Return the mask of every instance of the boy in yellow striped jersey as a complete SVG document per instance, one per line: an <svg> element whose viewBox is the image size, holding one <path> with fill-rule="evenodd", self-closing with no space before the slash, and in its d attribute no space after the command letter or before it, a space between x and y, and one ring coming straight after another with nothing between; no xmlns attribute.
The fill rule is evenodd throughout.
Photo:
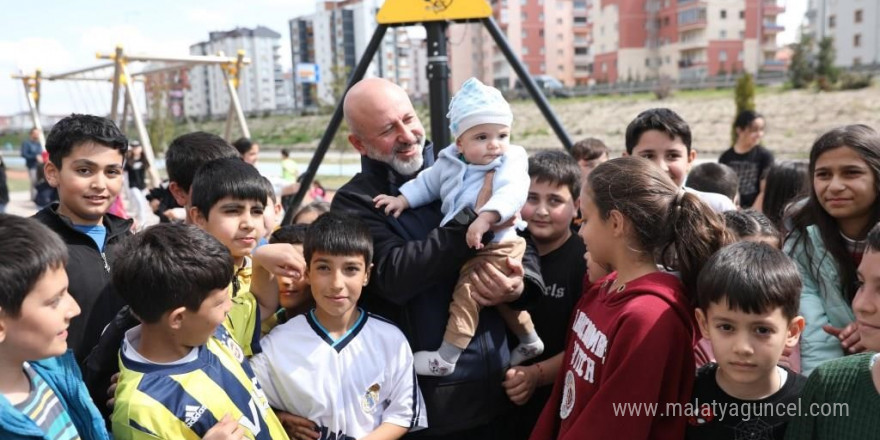
<svg viewBox="0 0 880 440"><path fill-rule="evenodd" d="M113 282L142 323L126 332L120 355L120 375L112 419L112 428L115 439L196 439L204 437L210 429L231 418L238 422L233 430L241 430L248 439L287 439L284 429L268 405L266 398L245 357L246 352L259 352L258 344L251 336L259 333L259 311L256 298L249 292L231 298L228 287L233 277L233 256L223 243L207 233L192 226L165 224L151 228L127 241L113 269Z"/></svg>

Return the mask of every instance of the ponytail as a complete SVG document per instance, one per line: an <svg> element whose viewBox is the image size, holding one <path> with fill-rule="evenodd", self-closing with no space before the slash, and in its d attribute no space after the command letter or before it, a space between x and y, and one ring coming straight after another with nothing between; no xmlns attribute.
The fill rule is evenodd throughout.
<svg viewBox="0 0 880 440"><path fill-rule="evenodd" d="M697 278L702 267L717 250L734 241L733 237L724 225L723 219L696 195L681 189L673 200L668 219L667 233L661 248L660 262L664 267L677 269L690 297L695 298Z"/></svg>

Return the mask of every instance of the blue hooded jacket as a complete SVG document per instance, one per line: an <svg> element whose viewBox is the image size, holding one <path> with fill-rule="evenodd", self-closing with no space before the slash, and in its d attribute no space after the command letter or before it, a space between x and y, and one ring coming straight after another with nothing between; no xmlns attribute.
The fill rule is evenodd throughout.
<svg viewBox="0 0 880 440"><path fill-rule="evenodd" d="M82 440L109 440L110 438L100 414L92 401L82 380L81 373L76 362L71 350L63 355L29 363L35 371L53 391L70 417ZM0 438L5 440L32 439L49 439L35 422L15 408L4 396L0 394Z"/></svg>

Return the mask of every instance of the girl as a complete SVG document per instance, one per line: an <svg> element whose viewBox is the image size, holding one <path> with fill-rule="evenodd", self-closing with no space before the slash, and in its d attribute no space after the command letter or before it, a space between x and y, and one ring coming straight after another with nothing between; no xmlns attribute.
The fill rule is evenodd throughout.
<svg viewBox="0 0 880 440"><path fill-rule="evenodd" d="M772 153L760 144L764 133L765 121L762 115L751 110L745 110L738 115L734 123L736 134L736 141L733 146L723 153L719 159L719 163L727 165L735 170L739 178L740 207L745 208L752 207L760 191L760 183L761 179L773 164L774 159Z"/></svg>
<svg viewBox="0 0 880 440"><path fill-rule="evenodd" d="M876 201L880 186L880 135L866 125L850 125L832 130L818 138L811 149L808 173L812 178L809 200L792 216L792 230L785 239L784 250L798 265L804 284L801 296L800 314L807 320L801 343L802 366L804 374L808 374L822 362L849 354L863 351L851 305L858 286L856 270L863 254L867 232L880 220L880 204Z"/></svg>
<svg viewBox="0 0 880 440"><path fill-rule="evenodd" d="M588 176L581 193L580 206L583 218L580 233L596 263L616 270L593 285L581 298L573 314L562 368L556 380L553 393L530 437L535 440L557 439L682 439L687 418L668 414L637 415L620 407L624 405L658 405L662 409L668 403L685 403L689 400L695 371L693 346L695 339L691 301L693 287L702 264L718 249L732 240L718 215L695 195L682 190L661 169L645 159L631 156L611 160L600 165ZM681 280L672 274L660 271L655 256L667 267L674 265L681 272Z"/></svg>
<svg viewBox="0 0 880 440"><path fill-rule="evenodd" d="M773 165L767 173L766 178L762 180L762 191L755 203L754 207L764 213L777 228L787 231L790 226L783 225L783 219L790 205L806 197L810 189L810 178L808 174L808 163L804 161L782 161Z"/></svg>

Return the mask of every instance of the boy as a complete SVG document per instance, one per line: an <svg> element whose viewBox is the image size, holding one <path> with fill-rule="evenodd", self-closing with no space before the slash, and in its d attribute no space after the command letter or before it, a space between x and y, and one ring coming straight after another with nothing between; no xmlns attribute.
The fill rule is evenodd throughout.
<svg viewBox="0 0 880 440"><path fill-rule="evenodd" d="M372 239L366 226L355 217L330 212L319 218L309 228L304 245L307 268L306 275L316 306L308 314L298 316L276 328L260 342L264 351L251 359L251 364L259 380L265 384L265 391L272 406L313 420L322 438L353 439L371 435L377 438L392 439L401 437L411 429L423 428L427 426L424 406L413 369L413 357L405 337L393 324L356 306L362 289L368 282L372 255Z"/></svg>
<svg viewBox="0 0 880 440"><path fill-rule="evenodd" d="M72 353L67 350L67 332L72 318L80 314L80 308L67 290L68 283L65 267L68 259L66 246L57 235L35 220L0 213L0 285L0 399L0 438L7 439L47 438L52 439L110 439L99 414L89 397Z"/></svg>
<svg viewBox="0 0 880 440"><path fill-rule="evenodd" d="M762 243L739 242L721 249L710 259L700 273L697 284L697 308L695 313L702 335L710 340L717 361L704 366L697 371L692 400L693 417L688 418L687 439L729 439L750 438L783 439L788 419L794 415L778 409L796 405L806 378L778 364L785 348L795 346L804 327L804 317L797 316L801 286L798 270L792 261L781 251Z"/></svg>
<svg viewBox="0 0 880 440"><path fill-rule="evenodd" d="M124 171L123 164L129 141L109 119L97 116L73 114L56 123L47 137L46 144L49 160L45 167L45 174L49 184L58 190L59 200L38 212L34 217L58 234L67 245L69 257L66 268L69 278L69 291L82 310L81 315L71 321L68 342L78 362L82 362L96 344L101 331L124 304L110 290L110 268L116 255L114 245L130 234L132 222L107 213L122 188Z"/></svg>
<svg viewBox="0 0 880 440"><path fill-rule="evenodd" d="M852 303L862 344L869 352L847 356L824 363L812 372L803 391L801 405L804 409L813 408L812 413L803 412L791 422L786 439L812 439L845 440L875 438L880 430L880 419L877 415L880 410L880 354L874 353L880 350L880 225L873 227L867 236L865 253L858 269L858 279L860 286ZM823 408L827 412L818 412Z"/></svg>
<svg viewBox="0 0 880 440"><path fill-rule="evenodd" d="M127 331L120 353L120 374L112 419L113 433L117 440L140 438L191 439L204 437L212 427L231 418L237 420L247 439L286 439L287 435L268 404L258 382L246 360L245 353L257 349L250 335L258 331L253 315L253 297L247 293L231 300L228 287L233 278L233 257L225 245L207 233L190 225L162 224L150 228L127 241L113 270L113 282L142 324Z"/></svg>
<svg viewBox="0 0 880 440"><path fill-rule="evenodd" d="M626 155L632 155L642 157L653 162L667 172L672 179L679 187L683 186L687 175L697 155L691 144L692 137L688 124L677 114L668 108L654 108L642 112L628 125L625 136L626 144ZM706 203L719 213L729 210L735 210L736 206L731 200L720 194L702 192L685 187L686 191L696 194Z"/></svg>
<svg viewBox="0 0 880 440"><path fill-rule="evenodd" d="M166 155L166 167L169 178L169 189L177 205L184 208L182 219L191 220L186 218L190 204L191 186L196 172L203 164L218 159L239 157L238 151L222 138L216 135L205 132L193 132L176 137L169 146Z"/></svg>
<svg viewBox="0 0 880 440"><path fill-rule="evenodd" d="M294 317L303 314L315 306L311 294L308 282L302 278L296 278L283 275L277 275L278 295L279 308L274 315L264 320L262 324L262 332L264 336L273 328L288 321ZM303 254L303 245L309 225L299 224L282 226L272 233L268 244L284 243L291 244L298 254Z"/></svg>
<svg viewBox="0 0 880 440"><path fill-rule="evenodd" d="M587 138L574 144L570 150L571 155L576 161L582 172L582 177L586 178L595 167L609 159L609 152L607 146L600 140L596 138Z"/></svg>
<svg viewBox="0 0 880 440"><path fill-rule="evenodd" d="M713 162L707 162L694 166L687 177L686 183L686 187L705 193L714 193L721 194L727 197L736 205L738 201L738 194L739 180L735 171L727 165Z"/></svg>
<svg viewBox="0 0 880 440"><path fill-rule="evenodd" d="M509 222L523 206L528 192L528 171L527 154L522 147L508 144L513 116L509 105L497 89L485 85L475 78L469 78L449 104L450 131L456 139L454 144L442 150L434 166L422 171L414 180L403 185L398 196L380 194L374 198L375 206L396 217L405 209L422 206L440 199L444 216L441 226L452 220L462 208L469 207L480 213L467 230L467 244L480 252L462 267L450 307L446 330L439 350L415 352L416 372L421 375L448 376L454 372L456 363L474 336L479 320L480 306L471 296L472 284L470 277L477 266L488 263L507 273L507 259L522 260L526 245L512 226L495 231L494 237L486 234L492 226ZM513 310L502 304L498 309L508 326L518 336L520 344L511 352L511 366L543 353L543 345L527 312Z"/></svg>
<svg viewBox="0 0 880 440"><path fill-rule="evenodd" d="M189 216L198 227L205 230L225 245L234 258L235 272L243 274L245 284L236 287L236 291L248 291L251 268L251 262L249 257L263 236L264 224L263 214L270 193L263 178L255 168L237 158L228 158L209 162L200 167L193 180Z"/></svg>
<svg viewBox="0 0 880 440"><path fill-rule="evenodd" d="M577 202L581 186L581 169L573 157L562 151L540 151L529 158L530 186L526 202L521 211L521 216L528 224L528 235L536 247L540 260L545 288L544 293L530 310L537 331L545 343L544 353L525 365L517 366L508 370L504 384L511 401L519 405L507 414L506 433L504 438L516 439L528 437L551 393L553 382L562 361L568 318L582 293L586 264L584 257L586 250L583 241L572 229L572 223L577 214Z"/></svg>

